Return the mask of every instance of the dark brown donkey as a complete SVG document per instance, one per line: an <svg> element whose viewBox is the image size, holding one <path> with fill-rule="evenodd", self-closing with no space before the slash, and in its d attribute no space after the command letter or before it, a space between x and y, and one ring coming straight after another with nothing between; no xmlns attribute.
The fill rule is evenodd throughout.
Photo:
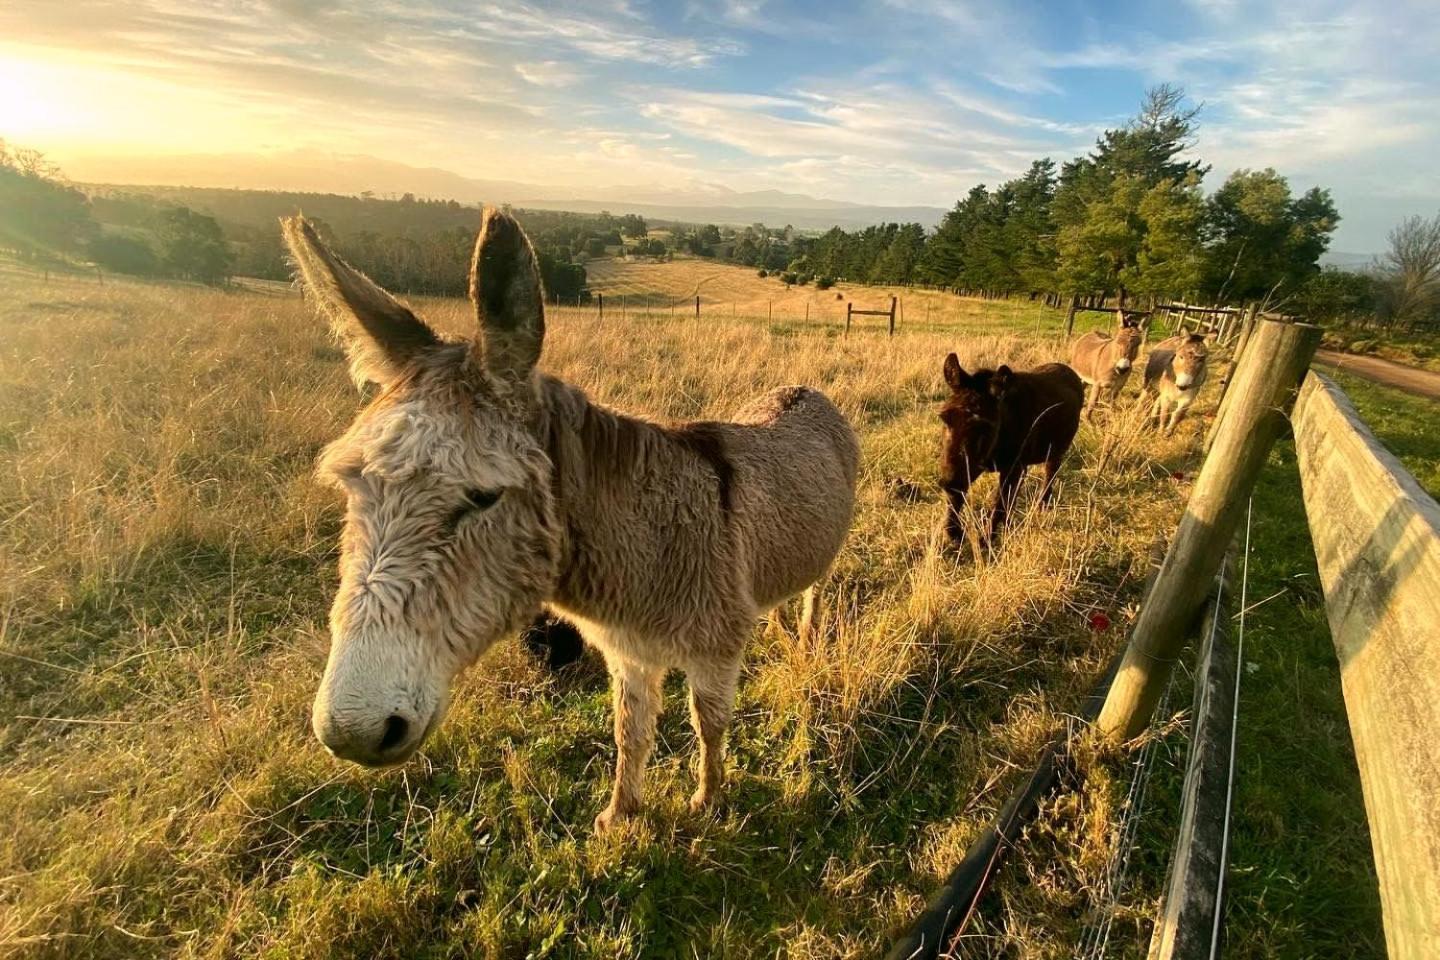
<svg viewBox="0 0 1440 960"><path fill-rule="evenodd" d="M999 471L1000 485L989 524L988 539L994 540L1002 527L1028 465L1046 464L1042 503L1049 503L1058 469L1077 432L1084 403L1084 388L1080 377L1066 364L1050 363L1019 374L1005 365L968 374L961 366L954 352L944 361L944 376L953 393L939 411L947 433L941 463L941 484L948 497L946 532L956 545L964 539L963 509L970 484L984 472Z"/></svg>

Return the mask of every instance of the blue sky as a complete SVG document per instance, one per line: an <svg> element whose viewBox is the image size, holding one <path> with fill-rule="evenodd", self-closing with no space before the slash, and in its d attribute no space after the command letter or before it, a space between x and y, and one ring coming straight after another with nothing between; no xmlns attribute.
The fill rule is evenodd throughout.
<svg viewBox="0 0 1440 960"><path fill-rule="evenodd" d="M860 202L949 206L971 186L1015 176L1039 155L1068 159L1133 111L1148 84L1178 82L1204 107L1196 153L1215 166L1206 183L1212 190L1233 168L1275 166L1298 187L1331 186L1345 220L1334 247L1363 252L1380 250L1387 228L1402 216L1440 210L1440 84L1434 68L1440 41L1435 4L1317 2L1011 3L874 0L866 3L726 2L540 4L527 2L208 0L8 0L0 9L0 84L17 95L0 97L0 135L65 156L83 151L232 152L310 148L370 155L477 176L581 188L624 183L679 190L712 183L738 190L779 189Z"/></svg>

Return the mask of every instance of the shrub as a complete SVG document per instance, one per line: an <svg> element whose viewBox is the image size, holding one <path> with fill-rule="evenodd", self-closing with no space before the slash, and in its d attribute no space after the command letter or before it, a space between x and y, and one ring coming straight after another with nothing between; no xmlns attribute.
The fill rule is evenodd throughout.
<svg viewBox="0 0 1440 960"><path fill-rule="evenodd" d="M769 273L766 268L761 267L757 272L757 276L762 279L768 277Z"/></svg>
<svg viewBox="0 0 1440 960"><path fill-rule="evenodd" d="M794 285L797 281L797 274L792 271L785 271L779 275L782 282L787 286Z"/></svg>
<svg viewBox="0 0 1440 960"><path fill-rule="evenodd" d="M153 277L161 272L159 259L152 247L144 240L119 234L106 233L97 237L89 243L89 255L96 264L114 272Z"/></svg>
<svg viewBox="0 0 1440 960"><path fill-rule="evenodd" d="M816 277L815 284L817 289L824 290L831 288L836 282L835 277L826 276Z"/></svg>

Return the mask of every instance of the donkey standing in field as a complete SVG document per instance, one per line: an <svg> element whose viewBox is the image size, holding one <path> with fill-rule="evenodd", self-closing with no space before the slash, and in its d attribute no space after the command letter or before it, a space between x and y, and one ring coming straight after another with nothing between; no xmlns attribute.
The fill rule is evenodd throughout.
<svg viewBox="0 0 1440 960"><path fill-rule="evenodd" d="M1143 332L1138 323L1128 318L1123 311L1117 311L1118 327L1114 337L1095 330L1075 342L1071 355L1071 366L1084 382L1092 387L1085 408L1086 420L1093 419L1094 410L1103 395L1106 405L1113 405L1129 376L1142 344Z"/></svg>
<svg viewBox="0 0 1440 960"><path fill-rule="evenodd" d="M953 394L941 408L940 417L946 428L940 471L942 486L948 497L946 532L953 544L963 542L963 510L970 485L984 472L999 471L1000 483L989 525L988 539L997 538L1028 466L1045 463L1042 505L1052 499L1057 472L1077 433L1084 399L1084 386L1075 372L1063 363L1047 364L1018 374L1005 365L968 374L952 352L944 360L943 375Z"/></svg>
<svg viewBox="0 0 1440 960"><path fill-rule="evenodd" d="M1206 380L1208 368L1208 350L1205 336L1200 334L1180 334L1160 342L1148 356L1145 370L1144 387L1147 394L1154 393L1154 399L1149 416L1157 426L1163 426L1167 434L1173 432Z"/></svg>
<svg viewBox="0 0 1440 960"><path fill-rule="evenodd" d="M302 217L283 221L283 231L304 282L347 346L355 376L380 383L384 390L321 456L319 472L348 498L338 588L331 612L331 649L313 709L313 731L334 755L370 766L396 765L411 756L440 721L456 674L547 605L571 621L605 657L612 677L618 764L612 799L594 823L600 831L638 810L667 668L686 671L700 758L696 810L714 801L721 784L724 735L731 716L743 646L758 615L810 586L827 571L851 524L858 464L858 441L840 411L821 393L799 386L776 389L749 404L734 421L662 426L603 409L574 387L536 371L544 333L542 289L534 251L517 222L505 213L485 211L469 280L478 323L474 341L443 339L402 304L329 251Z"/></svg>

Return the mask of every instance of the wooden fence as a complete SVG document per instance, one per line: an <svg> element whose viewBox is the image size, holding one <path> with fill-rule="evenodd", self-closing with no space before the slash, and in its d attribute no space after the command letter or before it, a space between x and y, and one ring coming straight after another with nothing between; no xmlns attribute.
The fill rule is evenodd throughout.
<svg viewBox="0 0 1440 960"><path fill-rule="evenodd" d="M1296 443L1305 504L1341 672L1342 687L1367 811L1389 955L1393 960L1440 957L1440 507L1366 427L1342 391L1323 375L1309 375L1294 411Z"/></svg>
<svg viewBox="0 0 1440 960"><path fill-rule="evenodd" d="M1440 958L1440 507L1366 428L1343 393L1324 376L1309 372L1297 393L1293 384L1308 367L1318 329L1262 319L1251 334L1212 434L1213 444L1099 718L1100 730L1119 741L1143 733L1208 585L1215 579L1236 530L1236 522L1287 410L1294 430L1306 510L1323 586L1369 822L1390 960ZM1186 792L1186 812L1169 891L1152 946L1154 957L1207 957L1213 939L1194 935L1221 910L1213 867L1225 830L1193 829L1195 803L1215 809L1214 764L1208 764L1209 789L1197 780L1205 758L1195 756ZM1198 724L1192 751L1210 752L1214 746ZM1187 936L1179 919L1188 910L1193 933Z"/></svg>
<svg viewBox="0 0 1440 960"><path fill-rule="evenodd" d="M847 338L850 331L853 316L861 315L874 316L884 316L889 318L889 335L893 336L895 332L895 323L897 303L897 297L892 295L889 310L862 310L854 308L853 302L847 302L847 306L844 333Z"/></svg>

